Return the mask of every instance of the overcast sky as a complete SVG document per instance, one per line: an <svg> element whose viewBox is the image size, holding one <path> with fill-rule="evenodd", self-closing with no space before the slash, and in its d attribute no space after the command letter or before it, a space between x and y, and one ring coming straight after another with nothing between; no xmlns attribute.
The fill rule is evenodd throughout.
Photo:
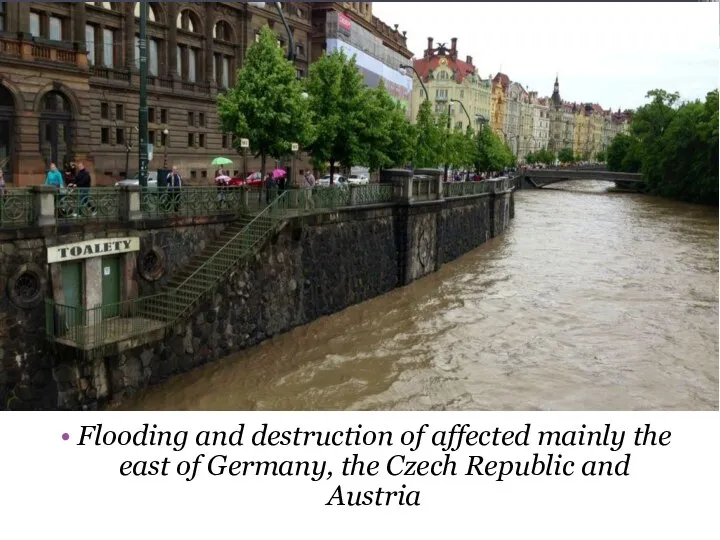
<svg viewBox="0 0 720 540"><path fill-rule="evenodd" d="M720 56L720 16L719 3L533 3L373 2L373 13L389 25L399 24L399 31L407 30L409 48L418 57L422 57L429 37L448 46L452 37L457 37L459 57L473 56L473 62L483 77L501 71L542 96L551 94L556 72L559 76L561 98L568 101L600 103L604 108L635 108L645 103L646 91L656 88L678 91L683 99L703 98L708 91L718 87Z"/></svg>

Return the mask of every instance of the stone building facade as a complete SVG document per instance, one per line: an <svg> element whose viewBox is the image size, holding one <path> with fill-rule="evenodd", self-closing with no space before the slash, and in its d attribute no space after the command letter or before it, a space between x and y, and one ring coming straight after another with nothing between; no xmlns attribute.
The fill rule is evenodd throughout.
<svg viewBox="0 0 720 540"><path fill-rule="evenodd" d="M453 126L463 130L467 128L469 114L472 128L476 129L480 124L489 122L491 115L491 78L484 79L480 76L471 56L466 56L464 61L458 58L457 38L452 38L449 50L444 43L435 48L433 38L428 38L428 46L421 59L415 60L413 66L422 79L437 114L450 112ZM422 86L414 77L411 119L415 122L421 102L426 98ZM460 101L463 105L453 104L452 100ZM467 116L462 106L468 112Z"/></svg>
<svg viewBox="0 0 720 540"><path fill-rule="evenodd" d="M491 119L491 126L493 131L502 138L506 140L505 131L505 120L507 96L510 84L510 78L505 74L498 72L492 81Z"/></svg>
<svg viewBox="0 0 720 540"><path fill-rule="evenodd" d="M139 101L138 45L139 3L129 2L0 2L0 159L10 183L18 186L42 183L49 161L61 163L72 158L85 161L97 185L110 184L120 177L134 174L138 168L137 125ZM258 8L235 2L149 2L148 71L149 143L154 146L150 170L177 164L189 183L205 183L214 173L209 164L214 156L225 155L235 161L232 173L237 174L243 167L230 135L221 133L216 111L216 95L233 83L236 70L242 67L245 53L266 23L277 33L280 46L287 47L287 34L273 5ZM283 10L294 37L298 77L306 75L310 59L311 3L283 3ZM259 164L249 158L247 166L251 170Z"/></svg>

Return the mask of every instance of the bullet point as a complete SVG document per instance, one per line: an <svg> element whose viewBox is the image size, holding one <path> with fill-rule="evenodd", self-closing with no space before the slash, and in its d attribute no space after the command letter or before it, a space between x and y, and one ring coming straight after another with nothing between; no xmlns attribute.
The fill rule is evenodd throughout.
<svg viewBox="0 0 720 540"><path fill-rule="evenodd" d="M65 442L66 441L69 439L69 435L68 433L64 433L62 436L62 438Z"/></svg>

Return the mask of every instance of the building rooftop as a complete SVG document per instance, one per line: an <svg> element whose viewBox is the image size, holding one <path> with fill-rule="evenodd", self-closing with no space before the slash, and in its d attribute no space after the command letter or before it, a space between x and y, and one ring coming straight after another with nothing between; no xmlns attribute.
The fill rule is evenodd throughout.
<svg viewBox="0 0 720 540"><path fill-rule="evenodd" d="M476 69L472 62L472 56L467 56L465 61L458 59L457 44L457 38L452 38L451 42L451 46L448 50L445 43L438 44L438 47L433 47L433 39L431 36L428 40L428 47L424 52L423 58L415 60L413 64L423 82L428 82L430 73L442 65L445 65L454 72L454 79L457 83L461 83L467 75L472 75L476 74Z"/></svg>

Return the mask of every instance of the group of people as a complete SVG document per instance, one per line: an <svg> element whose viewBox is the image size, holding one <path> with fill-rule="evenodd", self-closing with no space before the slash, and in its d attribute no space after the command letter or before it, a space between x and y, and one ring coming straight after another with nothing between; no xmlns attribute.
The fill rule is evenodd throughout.
<svg viewBox="0 0 720 540"><path fill-rule="evenodd" d="M66 163L63 174L59 171L55 163L51 163L45 181L45 185L56 187L62 190L66 190L61 195L61 201L66 201L68 196L77 188L78 194L77 205L69 205L61 204L62 211L68 214L76 215L76 212L86 209L94 216L97 212L97 208L90 199L91 176L85 167L83 161L78 163L72 162Z"/></svg>

